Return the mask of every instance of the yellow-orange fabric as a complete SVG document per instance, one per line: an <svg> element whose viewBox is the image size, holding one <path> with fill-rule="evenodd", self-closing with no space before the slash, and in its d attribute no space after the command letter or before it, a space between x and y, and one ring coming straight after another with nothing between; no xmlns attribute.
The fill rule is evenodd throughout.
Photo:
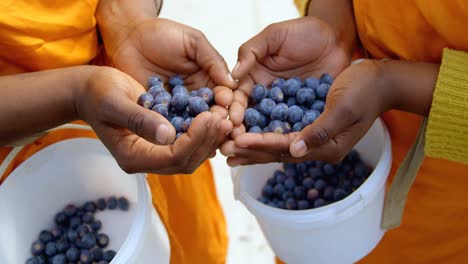
<svg viewBox="0 0 468 264"><path fill-rule="evenodd" d="M440 159L426 158L409 194L402 225L397 229L389 231L375 250L359 263L372 263L387 264L394 263L466 263L468 259L468 201L465 197L468 183L468 166L458 163ZM364 47L372 57L377 59L386 58L426 62L440 63L443 49L448 48L461 51L468 51L468 37L465 26L468 19L468 2L463 0L443 1L411 0L354 0L353 3L358 33ZM412 114L395 111L390 111L383 116L392 137L393 156L392 177L415 139L422 118ZM296 0L296 2L304 2L308 0Z"/></svg>
<svg viewBox="0 0 468 264"><path fill-rule="evenodd" d="M0 75L5 75L85 64L91 62L98 53L95 13L98 0L68 1L40 0L2 0L0 4ZM211 264L224 263L227 250L227 242L226 225L222 209L216 195L213 174L208 160L193 175L178 175L168 176L150 175L148 180L153 196L153 203L167 229L171 245L171 264ZM4 181L12 170L33 154L49 145L66 139L78 137L96 137L92 131L61 129L48 134L25 147L10 164L7 171L0 180ZM12 148L0 148L0 163L4 160Z"/></svg>

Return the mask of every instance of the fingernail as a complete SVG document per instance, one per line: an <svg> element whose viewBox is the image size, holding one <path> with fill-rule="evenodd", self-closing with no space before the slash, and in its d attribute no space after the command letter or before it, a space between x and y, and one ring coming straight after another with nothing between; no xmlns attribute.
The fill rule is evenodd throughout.
<svg viewBox="0 0 468 264"><path fill-rule="evenodd" d="M228 79L232 82L236 82L232 76L231 73L228 73Z"/></svg>
<svg viewBox="0 0 468 264"><path fill-rule="evenodd" d="M300 157L304 156L307 152L307 146L303 140L301 140L293 144L292 148L291 155L295 157Z"/></svg>
<svg viewBox="0 0 468 264"><path fill-rule="evenodd" d="M238 68L240 64L239 60L234 67L232 71L234 74Z"/></svg>
<svg viewBox="0 0 468 264"><path fill-rule="evenodd" d="M156 131L156 141L160 144L166 144L168 140L169 134L169 128L167 125L163 124L161 124Z"/></svg>

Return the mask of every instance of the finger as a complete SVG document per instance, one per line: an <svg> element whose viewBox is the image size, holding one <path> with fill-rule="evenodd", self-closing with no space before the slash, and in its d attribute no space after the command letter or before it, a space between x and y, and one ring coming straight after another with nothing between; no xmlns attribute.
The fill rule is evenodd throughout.
<svg viewBox="0 0 468 264"><path fill-rule="evenodd" d="M228 109L224 107L217 105L213 105L210 109L210 111L214 114L218 116L222 119L227 119L228 115Z"/></svg>
<svg viewBox="0 0 468 264"><path fill-rule="evenodd" d="M325 111L313 123L305 127L293 141L290 147L290 152L293 157L301 157L307 154L310 149L318 147L326 143L334 138L338 134L358 120L354 118L352 107L348 107L346 103L333 103L326 106Z"/></svg>
<svg viewBox="0 0 468 264"><path fill-rule="evenodd" d="M283 162L284 158L267 152L255 150L251 150L239 148L236 152L238 153L232 157L228 157L227 164L232 167L242 165L259 164L263 164L275 162Z"/></svg>
<svg viewBox="0 0 468 264"><path fill-rule="evenodd" d="M216 104L221 106L228 107L232 104L234 96L233 91L227 87L221 86L216 86L213 90Z"/></svg>
<svg viewBox="0 0 468 264"><path fill-rule="evenodd" d="M109 100L108 104L101 106L104 110L103 114L105 121L129 130L147 140L153 143L163 145L172 143L175 138L175 130L169 121L161 115L155 112L140 106L130 100L120 97L115 100Z"/></svg>
<svg viewBox="0 0 468 264"><path fill-rule="evenodd" d="M242 124L239 126L234 127L230 135L230 138L234 139L238 137L238 136L246 133L246 129L244 125Z"/></svg>
<svg viewBox="0 0 468 264"><path fill-rule="evenodd" d="M200 67L205 70L216 83L231 88L235 88L237 84L231 75L229 71L226 63L222 56L215 49L204 35L204 34L199 31L194 31L192 34L192 43L191 47L195 49L193 61L194 59Z"/></svg>
<svg viewBox="0 0 468 264"><path fill-rule="evenodd" d="M247 133L239 136L235 138L235 142L237 146L245 148L261 150L261 149L277 153L289 154L289 147L291 143L298 134L298 132L292 132L287 134L265 133Z"/></svg>
<svg viewBox="0 0 468 264"><path fill-rule="evenodd" d="M243 120L245 111L248 106L248 98L253 86L253 81L244 79L241 82L238 89L234 90L234 95L233 102L229 109L229 116L234 125L237 126L241 125Z"/></svg>
<svg viewBox="0 0 468 264"><path fill-rule="evenodd" d="M268 55L268 30L264 30L243 44L241 46L238 51L238 61L234 68L233 67L232 75L234 78L240 80L247 75L247 74L255 65L257 61L262 59Z"/></svg>

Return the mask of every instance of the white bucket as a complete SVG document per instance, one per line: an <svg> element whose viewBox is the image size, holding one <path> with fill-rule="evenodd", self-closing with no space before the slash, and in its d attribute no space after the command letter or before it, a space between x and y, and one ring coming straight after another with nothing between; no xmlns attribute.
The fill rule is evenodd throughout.
<svg viewBox="0 0 468 264"><path fill-rule="evenodd" d="M30 254L31 243L36 240L40 231L52 228L54 215L68 203L82 204L87 201L113 195L127 197L130 201L130 209L127 213L119 210L107 210L96 213L96 217L102 221L103 225L102 231L110 236L110 243L108 248L118 251L111 264L148 263L169 263L170 248L167 234L165 228L151 203L151 195L144 174L129 175L122 171L115 160L101 142L97 140L80 138L63 141L52 145L36 153L13 171L0 188L0 263L11 264L25 263Z"/></svg>
<svg viewBox="0 0 468 264"><path fill-rule="evenodd" d="M385 190L385 185L391 166L391 144L388 132L382 121L379 118L365 136L355 147L365 162L375 168L370 176L363 185L345 199L320 208L300 211L290 211L271 207L263 204L256 200L260 196L262 187L275 170L281 168L281 164L277 163L261 165L244 166L233 169L233 176L236 198L240 200L256 218L271 247L277 256L288 264L318 263L344 264L356 262L372 251L382 238L385 231L380 228Z"/></svg>

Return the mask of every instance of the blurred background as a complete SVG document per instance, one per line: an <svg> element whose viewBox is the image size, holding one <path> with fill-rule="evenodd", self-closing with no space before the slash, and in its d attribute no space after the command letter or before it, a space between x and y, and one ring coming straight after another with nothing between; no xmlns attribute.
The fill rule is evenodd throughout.
<svg viewBox="0 0 468 264"><path fill-rule="evenodd" d="M238 47L271 23L282 21L299 17L292 0L165 0L160 16L182 23L201 30L225 59L230 69L236 64ZM274 255L265 240L254 218L240 202L235 201L234 197L230 171L223 156L219 153L211 162L215 173L218 196L224 209L227 222L230 241L228 251L227 264L253 263L258 264L274 264Z"/></svg>

